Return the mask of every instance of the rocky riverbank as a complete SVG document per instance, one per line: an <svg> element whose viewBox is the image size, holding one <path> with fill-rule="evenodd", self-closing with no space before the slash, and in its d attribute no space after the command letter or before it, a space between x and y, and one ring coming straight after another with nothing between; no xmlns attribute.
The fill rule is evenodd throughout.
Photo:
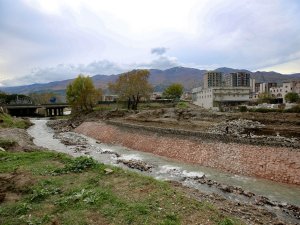
<svg viewBox="0 0 300 225"><path fill-rule="evenodd" d="M190 163L195 163L206 166L237 174L258 177L291 184L300 184L300 152L289 148L279 147L260 146L232 143L224 143L216 141L206 141L192 137L180 135L171 135L158 133L144 130L139 127L125 128L121 126L110 125L103 122L84 122L74 130L77 132L92 137L105 143L118 144L134 149L152 153Z"/></svg>
<svg viewBox="0 0 300 225"><path fill-rule="evenodd" d="M239 187L223 184L210 179L204 175L202 176L183 176L181 182L171 182L174 188L178 189L186 193L187 196L203 201L207 201L217 206L219 210L241 218L247 224L297 224L297 222L300 218L300 208L295 205L273 201L268 198L245 190ZM124 159L120 154L115 152L106 150L99 150L99 154L109 154L115 156L117 164L122 164L130 168L146 173L151 173L155 166L140 160L129 159L131 160ZM86 154L91 154L88 149L87 142L82 138L76 138L70 133L66 133L55 136L61 139L63 143L67 143L69 145L74 145L74 150L77 147L82 150ZM206 186L210 188L219 190L222 194L207 194L192 188L185 186L190 182L194 182L201 186ZM224 193L224 196L228 195L240 200L242 201L232 201L227 198L222 197ZM177 169L173 169L170 173L180 173ZM98 130L99 133L106 132L102 130ZM50 121L52 124L59 123ZM94 128L90 127L90 131ZM291 219L287 219L288 216Z"/></svg>
<svg viewBox="0 0 300 225"><path fill-rule="evenodd" d="M3 146L2 150L13 152L23 151L27 152L39 148L35 145L34 145L32 137L28 134L26 130L18 128L3 128L1 129L0 130L0 142L1 140L3 141L10 142L9 146Z"/></svg>

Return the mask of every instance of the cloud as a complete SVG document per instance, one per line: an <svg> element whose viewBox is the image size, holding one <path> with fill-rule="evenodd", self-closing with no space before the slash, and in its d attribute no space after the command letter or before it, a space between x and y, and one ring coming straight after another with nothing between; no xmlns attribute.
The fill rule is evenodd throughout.
<svg viewBox="0 0 300 225"><path fill-rule="evenodd" d="M128 1L114 0L110 1L58 0L45 1L33 0L20 0L10 1L0 0L0 83L14 85L33 82L46 82L71 78L80 73L87 73L94 74L98 73L111 74L142 67L163 69L181 65L192 65L203 68L197 65L214 65L254 70L282 64L299 59L300 33L300 4L298 0L267 0L263 1L243 0L239 1L233 0L191 0L187 2L179 0L147 1L132 0ZM296 70L295 64L289 64L291 72ZM37 68L32 72L30 68ZM172 10L168 9L172 4ZM287 67L276 67L286 69Z"/></svg>
<svg viewBox="0 0 300 225"><path fill-rule="evenodd" d="M151 54L161 55L165 54L168 49L164 47L159 47L155 48L152 48L151 50Z"/></svg>
<svg viewBox="0 0 300 225"><path fill-rule="evenodd" d="M129 67L138 68L143 69L141 68L150 69L163 69L161 70L167 69L178 66L180 66L180 63L176 57L160 56L160 57L151 61L147 63L134 64Z"/></svg>
<svg viewBox="0 0 300 225"><path fill-rule="evenodd" d="M31 73L17 78L2 80L0 85L7 86L17 86L26 84L39 83L47 83L52 81L56 81L75 78L79 74L83 74L93 76L98 74L105 75L117 74L135 69L166 69L180 65L176 57L161 56L149 62L145 62L132 64L124 64L120 65L116 63L107 60L97 61L92 62L87 64L59 64L55 66L51 67L39 68L34 68Z"/></svg>
<svg viewBox="0 0 300 225"><path fill-rule="evenodd" d="M102 61L95 61L88 64L59 64L53 67L37 68L33 69L30 74L16 78L10 79L5 80L1 81L2 85L7 86L16 86L25 84L38 83L45 83L49 82L75 78L79 74L83 74L92 76L97 74L108 75L120 73L127 70L122 68L115 63L105 60Z"/></svg>

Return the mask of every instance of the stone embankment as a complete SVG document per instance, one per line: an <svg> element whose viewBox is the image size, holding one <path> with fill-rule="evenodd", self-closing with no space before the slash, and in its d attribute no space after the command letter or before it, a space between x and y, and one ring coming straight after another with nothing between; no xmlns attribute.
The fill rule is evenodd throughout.
<svg viewBox="0 0 300 225"><path fill-rule="evenodd" d="M102 122L101 123L93 122L84 122L74 130L75 131L99 140L102 142L112 144L119 144L126 147L138 150L152 153L190 163L195 163L206 166L237 174L258 177L291 184L300 184L300 151L295 151L295 149L284 147L277 147L232 143L227 143L213 140L213 138L207 139L197 136L191 137L187 134L180 132L175 135L170 130L170 133L158 132L153 128L147 130L145 127L135 126L126 127L113 125ZM217 135L215 134L207 134L210 135Z"/></svg>

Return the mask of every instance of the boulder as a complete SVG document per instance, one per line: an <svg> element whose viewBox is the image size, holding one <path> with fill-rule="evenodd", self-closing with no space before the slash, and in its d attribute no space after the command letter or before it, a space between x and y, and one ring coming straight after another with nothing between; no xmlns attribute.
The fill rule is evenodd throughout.
<svg viewBox="0 0 300 225"><path fill-rule="evenodd" d="M105 174L110 174L114 172L113 170L109 168L105 168L104 170Z"/></svg>

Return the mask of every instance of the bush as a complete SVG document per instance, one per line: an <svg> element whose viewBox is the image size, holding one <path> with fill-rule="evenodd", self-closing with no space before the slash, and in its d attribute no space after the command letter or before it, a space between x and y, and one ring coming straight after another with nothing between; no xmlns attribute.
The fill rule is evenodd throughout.
<svg viewBox="0 0 300 225"><path fill-rule="evenodd" d="M297 106L293 106L292 108L284 110L284 112L289 113L300 113L300 105L295 105Z"/></svg>
<svg viewBox="0 0 300 225"><path fill-rule="evenodd" d="M188 108L188 104L185 102L179 102L176 106L177 108L184 109Z"/></svg>
<svg viewBox="0 0 300 225"><path fill-rule="evenodd" d="M0 147L3 147L1 148L7 149L16 145L17 143L16 141L7 139L1 139L0 137Z"/></svg>
<svg viewBox="0 0 300 225"><path fill-rule="evenodd" d="M247 107L245 106L239 106L239 111L242 112L246 112L247 111Z"/></svg>
<svg viewBox="0 0 300 225"><path fill-rule="evenodd" d="M277 112L282 112L282 110L278 109L274 109L262 108L258 108L256 109L249 109L250 112L258 112L262 113Z"/></svg>

